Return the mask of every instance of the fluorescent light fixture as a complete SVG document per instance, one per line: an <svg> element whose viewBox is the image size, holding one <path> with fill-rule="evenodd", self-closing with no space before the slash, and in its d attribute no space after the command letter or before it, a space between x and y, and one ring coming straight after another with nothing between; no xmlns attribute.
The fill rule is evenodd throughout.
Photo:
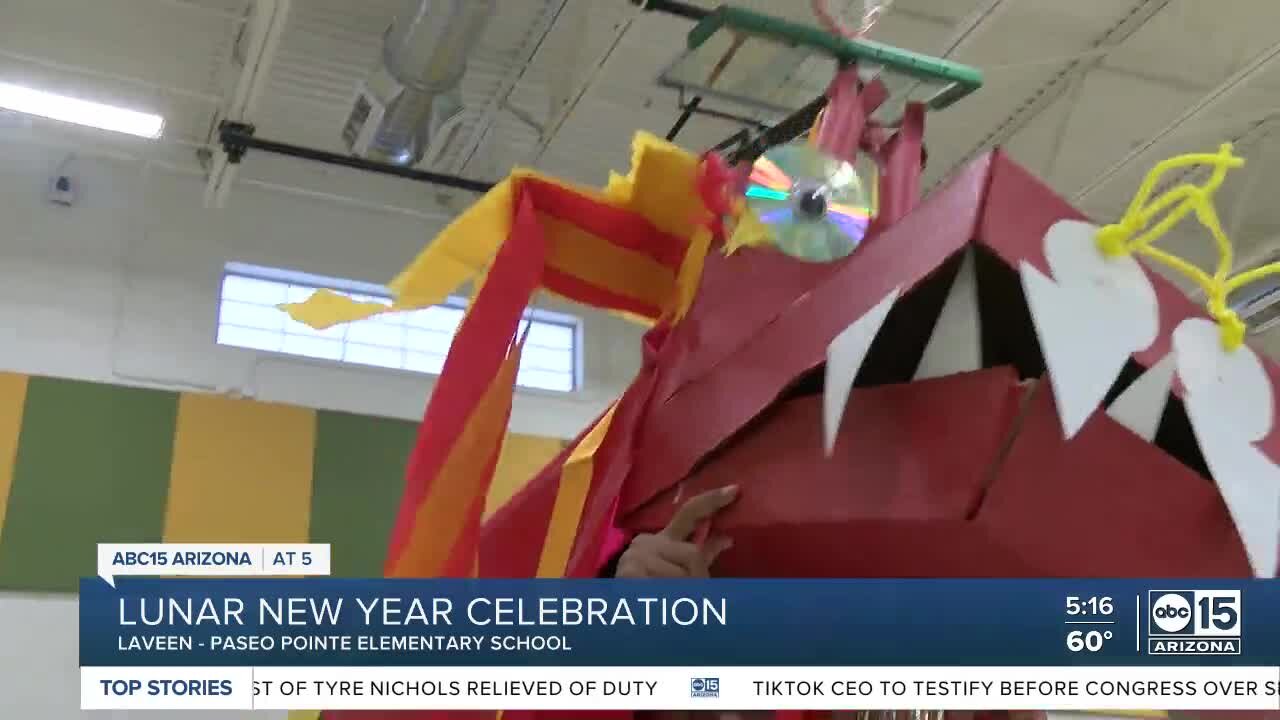
<svg viewBox="0 0 1280 720"><path fill-rule="evenodd" d="M151 139L159 138L164 128L164 118L158 115L140 112L105 104L83 100L6 83L0 83L0 108L6 109L59 121Z"/></svg>

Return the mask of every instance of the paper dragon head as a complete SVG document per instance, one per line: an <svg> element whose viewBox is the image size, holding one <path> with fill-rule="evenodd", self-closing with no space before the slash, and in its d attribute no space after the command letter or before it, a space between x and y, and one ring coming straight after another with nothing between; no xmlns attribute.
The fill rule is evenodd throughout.
<svg viewBox="0 0 1280 720"><path fill-rule="evenodd" d="M821 259L795 250L789 225L777 236L750 197L731 197L729 217L706 195L707 161L640 134L630 175L613 177L602 193L517 171L447 228L393 284L393 308L364 306L324 292L289 310L297 319L318 326L438 303L469 279L481 281L425 415L386 569L393 575L583 576L592 574L611 525L642 531L662 525L680 498L702 487L737 481L743 496L718 522L736 539L719 571L745 576L1274 576L1280 514L1279 438L1273 419L1276 366L1241 343L1243 328L1224 300L1231 291L1277 268L1231 276L1231 251L1210 202L1227 169L1240 165L1229 149L1162 162L1142 186L1129 211L1113 225L1096 227L1000 152L981 158L900 219L865 233L850 251L826 243ZM650 323L641 374L611 408L482 527L492 457L502 442L522 340L515 332L522 312L538 288ZM1164 232L1189 215L1203 223L1221 253L1218 268L1204 272L1156 246ZM1209 301L1205 310L1138 263L1142 256L1200 282ZM1203 187L1181 185L1152 199L1160 173L1192 163L1215 169ZM774 190L801 173L775 153L746 187ZM872 205L867 194L839 221L842 232ZM769 239L733 244L745 227Z"/></svg>
<svg viewBox="0 0 1280 720"><path fill-rule="evenodd" d="M777 147L753 165L734 168L715 155L695 156L641 132L634 141L631 171L596 191L519 169L445 229L392 284L393 306L359 304L325 291L287 310L315 328L438 303L469 281L476 289L427 408L388 554L386 573L403 577L594 577L616 528L648 532L663 527L685 496L729 483L741 486L740 498L713 521L735 544L717 558L716 574L746 577L1275 577L1280 536L1280 434L1272 417L1280 368L1243 344L1243 325L1226 303L1230 292L1280 267L1233 275L1231 249L1211 202L1227 171L1242 164L1230 151L1176 158L1157 165L1119 221L1099 228L1000 151L976 159L923 201L918 201L924 107L909 103L897 128L880 128L866 118L878 88L842 71L813 142ZM520 317L539 290L646 323L641 371L621 396L520 491L499 508L486 508L495 460L504 438L522 346ZM1214 271L1201 270L1156 245L1169 228L1191 216L1206 228L1221 256ZM1162 173L1192 164L1212 167L1208 182L1155 193ZM1182 273L1202 287L1208 302L1200 307L1139 259ZM857 163L858 155L874 159L878 172Z"/></svg>

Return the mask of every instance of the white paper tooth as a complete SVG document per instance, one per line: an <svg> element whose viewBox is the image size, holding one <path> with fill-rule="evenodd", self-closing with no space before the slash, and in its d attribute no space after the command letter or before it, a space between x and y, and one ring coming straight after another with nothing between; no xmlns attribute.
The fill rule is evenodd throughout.
<svg viewBox="0 0 1280 720"><path fill-rule="evenodd" d="M1053 275L1052 281L1025 262L1020 266L1024 289L1047 368L1066 438L1073 437L1102 402L1131 354L1152 344L1158 332L1158 305L1154 289L1141 266L1131 257L1106 258L1098 251L1095 240L1098 227L1078 221L1060 221L1051 227L1044 240L1046 258Z"/></svg>
<svg viewBox="0 0 1280 720"><path fill-rule="evenodd" d="M901 287L891 291L875 306L845 329L829 343L827 353L823 405L824 447L829 456L832 451L852 386L870 347L899 295Z"/></svg>
<svg viewBox="0 0 1280 720"><path fill-rule="evenodd" d="M1153 441L1168 401L1176 365L1173 354L1169 354L1150 367L1129 386L1107 409L1107 414L1122 425L1149 442Z"/></svg>
<svg viewBox="0 0 1280 720"><path fill-rule="evenodd" d="M1205 417L1230 424L1237 435L1246 441L1259 442L1270 433L1274 420L1273 396L1271 383L1263 363L1249 347L1243 346L1232 352L1223 351L1219 326L1207 319L1195 318L1181 322L1173 333L1172 341L1176 357L1178 374L1187 392L1198 396L1206 409L1212 406L1213 412Z"/></svg>
<svg viewBox="0 0 1280 720"><path fill-rule="evenodd" d="M1253 444L1269 435L1274 421L1273 386L1261 361L1249 347L1243 345L1230 353L1223 348L1218 325L1199 317L1181 322L1172 335L1178 375L1186 389L1184 404L1198 444L1234 522L1256 576L1275 577L1280 536L1280 469Z"/></svg>
<svg viewBox="0 0 1280 720"><path fill-rule="evenodd" d="M980 325L976 275L972 250L966 249L960 266L938 318L915 375L915 379L919 380L978 370L982 367Z"/></svg>
<svg viewBox="0 0 1280 720"><path fill-rule="evenodd" d="M1209 469L1234 522L1256 577L1271 578L1276 576L1280 538L1280 469L1256 447L1241 438L1228 423L1214 421L1215 407L1211 401L1197 400L1200 396L1188 394L1186 405L1196 438Z"/></svg>
<svg viewBox="0 0 1280 720"><path fill-rule="evenodd" d="M1072 296L1025 261L1020 267L1026 297L1037 326L1037 334L1046 363L1050 382L1065 436L1070 439L1078 432L1104 398L1130 355L1130 351L1117 352L1114 345L1102 346L1093 344L1097 330L1090 318L1095 301ZM1053 330L1040 331L1042 326Z"/></svg>

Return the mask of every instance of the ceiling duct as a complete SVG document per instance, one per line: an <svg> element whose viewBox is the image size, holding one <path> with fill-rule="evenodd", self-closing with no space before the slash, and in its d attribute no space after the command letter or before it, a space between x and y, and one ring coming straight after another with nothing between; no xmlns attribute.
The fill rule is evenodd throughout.
<svg viewBox="0 0 1280 720"><path fill-rule="evenodd" d="M405 167L419 164L432 144L441 145L437 134L457 124L453 120L463 112L460 88L468 54L478 45L479 39L495 9L495 0L412 0L396 17L385 33L381 57L369 76L361 85L343 131L344 142L353 155Z"/></svg>

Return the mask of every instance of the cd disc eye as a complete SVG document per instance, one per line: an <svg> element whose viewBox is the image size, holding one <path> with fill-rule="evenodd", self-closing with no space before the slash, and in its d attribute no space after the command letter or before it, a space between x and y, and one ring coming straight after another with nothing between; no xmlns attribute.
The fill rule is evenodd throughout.
<svg viewBox="0 0 1280 720"><path fill-rule="evenodd" d="M807 219L818 219L825 215L827 208L827 203L825 198L821 192L817 190L811 190L799 194L797 204L800 214Z"/></svg>
<svg viewBox="0 0 1280 720"><path fill-rule="evenodd" d="M873 214L870 200L862 191L867 185L852 165L825 154L807 142L796 142L773 148L758 159L752 169L746 200L749 208L769 230L774 245L782 252L795 258L812 262L828 262L848 256L862 239Z"/></svg>

